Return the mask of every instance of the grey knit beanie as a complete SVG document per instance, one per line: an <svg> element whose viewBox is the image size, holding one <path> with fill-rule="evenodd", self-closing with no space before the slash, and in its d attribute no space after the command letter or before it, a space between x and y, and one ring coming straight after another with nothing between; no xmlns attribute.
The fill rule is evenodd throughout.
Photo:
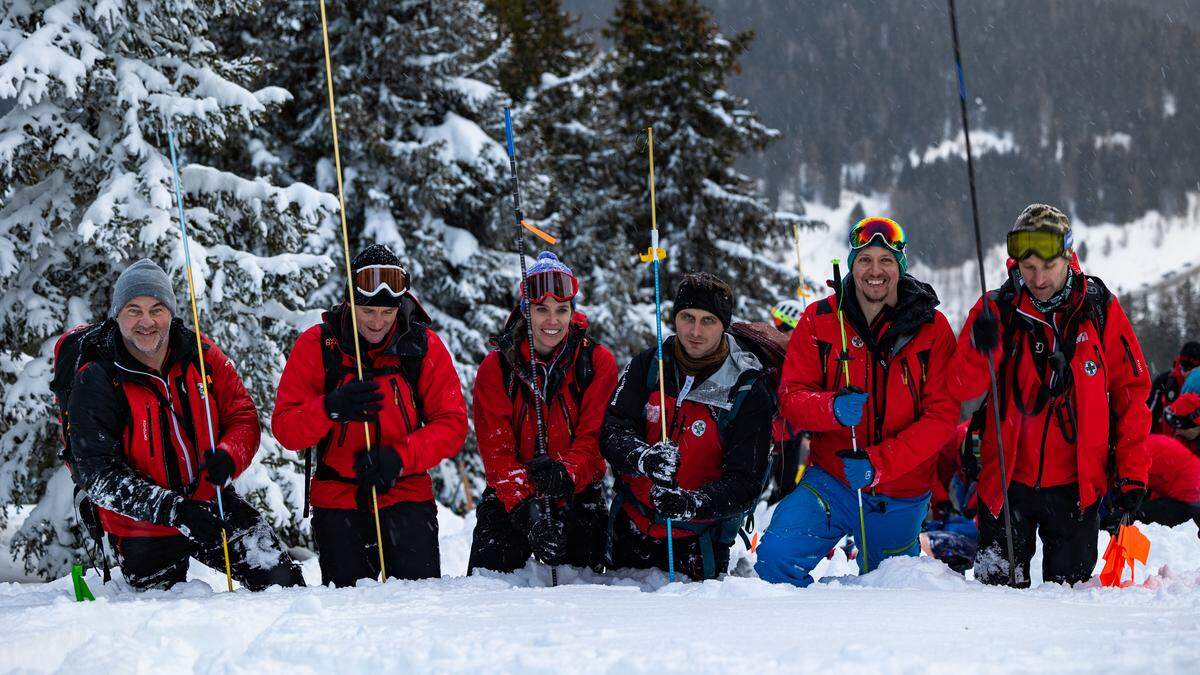
<svg viewBox="0 0 1200 675"><path fill-rule="evenodd" d="M164 270L149 258L143 258L126 268L119 276L114 286L110 312L110 316L115 318L124 306L136 297L143 296L153 297L163 303L174 317L177 313L177 301L170 279Z"/></svg>

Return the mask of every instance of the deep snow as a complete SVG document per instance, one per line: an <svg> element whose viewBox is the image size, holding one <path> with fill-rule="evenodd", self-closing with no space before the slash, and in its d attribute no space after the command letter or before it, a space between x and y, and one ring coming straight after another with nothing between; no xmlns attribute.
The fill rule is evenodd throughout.
<svg viewBox="0 0 1200 675"><path fill-rule="evenodd" d="M353 589L316 588L225 593L223 577L193 562L192 581L169 592L134 593L89 575L97 602L75 603L68 578L49 583L0 583L0 672L435 672L458 671L517 672L789 671L852 672L1196 672L1200 665L1200 541L1193 523L1173 528L1143 526L1153 543L1149 578L1139 566L1139 587L1126 589L1076 588L1040 585L1029 591L988 588L960 577L930 558L894 560L860 579L840 553L825 567L836 576L802 591L735 575L718 582L667 584L664 573L642 571L601 578L560 568L560 587L547 588L548 571L533 564L513 575L463 578L473 518L461 519L443 510L440 519L444 579L424 582L365 582ZM316 559L308 559L303 566L309 583L319 581ZM750 561L739 548L743 572Z"/></svg>

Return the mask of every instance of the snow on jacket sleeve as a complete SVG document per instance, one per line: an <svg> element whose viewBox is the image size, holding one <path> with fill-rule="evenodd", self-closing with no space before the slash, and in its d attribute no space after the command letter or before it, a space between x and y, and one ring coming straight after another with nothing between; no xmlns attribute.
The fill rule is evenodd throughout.
<svg viewBox="0 0 1200 675"><path fill-rule="evenodd" d="M125 460L123 443L126 414L119 403L115 387L102 366L93 362L78 372L68 404L68 416L70 420L70 440L75 470L81 486L96 505L134 519L161 525L168 525L173 507L184 498L136 474Z"/></svg>
<svg viewBox="0 0 1200 675"><path fill-rule="evenodd" d="M610 351L599 345L592 350L593 379L584 392L580 405L579 418L575 430L575 439L570 448L561 455L561 460L571 477L577 494L584 491L593 483L603 478L607 467L600 453L599 438L609 400L615 390L617 382L617 371L615 359Z"/></svg>
<svg viewBox="0 0 1200 675"><path fill-rule="evenodd" d="M925 328L934 332L928 372L933 375L927 379L921 395L920 408L924 413L892 438L885 438L882 443L866 448L877 473L877 481L904 475L938 453L943 444L953 436L959 415L959 404L949 393L944 376L955 352L955 337L945 317L938 311L932 325Z"/></svg>
<svg viewBox="0 0 1200 675"><path fill-rule="evenodd" d="M600 435L600 451L616 473L639 475L638 458L648 445L645 441L645 424L644 411L649 399L646 382L650 361L655 358L655 350L649 350L634 357L621 376L606 410L604 422Z"/></svg>
<svg viewBox="0 0 1200 675"><path fill-rule="evenodd" d="M805 311L788 342L788 347L782 372L779 392L781 413L793 428L816 432L836 431L842 428L833 413L833 402L837 392L827 391L822 382L822 357L816 343L816 311L820 303L814 303Z"/></svg>
<svg viewBox="0 0 1200 675"><path fill-rule="evenodd" d="M234 461L237 475L243 472L251 463L259 447L261 429L256 408L232 362L219 348L209 342L209 347L205 353L205 363L213 379L212 395L215 399L219 433L217 447L227 452Z"/></svg>
<svg viewBox="0 0 1200 675"><path fill-rule="evenodd" d="M1103 335L1109 403L1115 427L1112 431L1118 478L1140 481L1144 486L1147 481L1151 460L1144 447L1151 423L1150 412L1145 403L1149 393L1150 381L1140 345L1129 321L1115 295L1109 302L1105 329Z"/></svg>
<svg viewBox="0 0 1200 675"><path fill-rule="evenodd" d="M275 406L272 417L272 432L283 447L295 451L304 450L315 445L328 434L334 423L328 416L324 404L324 369L320 341L320 326L315 326L300 334L286 363L277 389Z"/></svg>
<svg viewBox="0 0 1200 675"><path fill-rule="evenodd" d="M512 400L508 397L500 364L501 354L495 350L486 356L477 373L473 389L472 411L478 445L488 483L507 510L511 510L516 504L532 494L532 490L525 466L517 458L515 433L512 427L513 411Z"/></svg>
<svg viewBox="0 0 1200 675"><path fill-rule="evenodd" d="M432 329L427 329L427 347L418 384L418 395L422 404L423 426L407 436L396 450L402 459L405 475L427 471L446 459L454 457L460 450L466 438L468 427L466 405L462 393L460 381L449 352L442 341Z"/></svg>
<svg viewBox="0 0 1200 675"><path fill-rule="evenodd" d="M761 492L772 441L772 427L775 399L764 378L760 377L723 435L725 445L721 477L698 488L699 506L695 517L702 519L718 519L730 517L744 511L752 505Z"/></svg>

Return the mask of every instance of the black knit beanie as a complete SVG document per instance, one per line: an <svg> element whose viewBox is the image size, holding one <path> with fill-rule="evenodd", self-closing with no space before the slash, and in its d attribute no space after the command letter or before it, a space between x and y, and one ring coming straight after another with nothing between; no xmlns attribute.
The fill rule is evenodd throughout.
<svg viewBox="0 0 1200 675"><path fill-rule="evenodd" d="M732 289L726 282L707 272L685 274L677 288L672 309L672 323L682 309L699 309L707 311L715 315L727 331L731 323L734 300Z"/></svg>

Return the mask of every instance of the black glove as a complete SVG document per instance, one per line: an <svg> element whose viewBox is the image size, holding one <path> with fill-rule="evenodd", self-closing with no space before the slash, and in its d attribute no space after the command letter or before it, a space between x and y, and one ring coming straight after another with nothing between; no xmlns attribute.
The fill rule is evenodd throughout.
<svg viewBox="0 0 1200 675"><path fill-rule="evenodd" d="M690 520L695 518L700 506L700 497L698 492L676 488L664 488L654 484L650 491L651 502L654 509L660 517L675 520Z"/></svg>
<svg viewBox="0 0 1200 675"><path fill-rule="evenodd" d="M355 380L339 387L324 396L324 405L327 413L331 420L338 422L356 421L361 422L371 420L381 409L380 403L383 399L383 395L379 390L379 384L373 381L361 381Z"/></svg>
<svg viewBox="0 0 1200 675"><path fill-rule="evenodd" d="M536 559L545 564L552 565L565 564L567 557L567 538L564 523L551 515L544 513L538 500L530 496L517 504L510 513L510 518L517 530L525 535Z"/></svg>
<svg viewBox="0 0 1200 675"><path fill-rule="evenodd" d="M648 478L657 485L668 487L675 485L675 475L678 469L680 456L678 446L674 441L665 440L648 447L642 451L637 460L637 468L640 473Z"/></svg>
<svg viewBox="0 0 1200 675"><path fill-rule="evenodd" d="M207 472L206 479L219 489L225 486L231 481L236 470L233 459L226 450L218 449L208 451L205 455L205 461L199 468Z"/></svg>
<svg viewBox="0 0 1200 675"><path fill-rule="evenodd" d="M396 451L387 445L359 451L354 465L358 486L356 497L360 509L368 510L372 509L372 488L376 489L377 493L384 493L391 489L395 484L403 470L402 460Z"/></svg>
<svg viewBox="0 0 1200 675"><path fill-rule="evenodd" d="M560 462L544 454L536 457L525 465L531 479L539 494L555 499L565 499L574 493L575 486L565 466Z"/></svg>
<svg viewBox="0 0 1200 675"><path fill-rule="evenodd" d="M1146 490L1141 487L1133 487L1128 489L1123 489L1117 499L1117 509L1119 513L1120 519L1123 523L1126 519L1131 522L1136 519L1140 511L1141 505L1146 495Z"/></svg>
<svg viewBox="0 0 1200 675"><path fill-rule="evenodd" d="M179 529L184 536L195 543L205 546L210 546L220 543L223 529L227 527L225 522L219 517L210 503L193 500L184 498L171 510L170 525Z"/></svg>
<svg viewBox="0 0 1200 675"><path fill-rule="evenodd" d="M976 350L986 355L995 350L999 345L1000 336L999 331L999 323L997 317L992 314L990 307L985 306L975 320L972 326L972 343Z"/></svg>

